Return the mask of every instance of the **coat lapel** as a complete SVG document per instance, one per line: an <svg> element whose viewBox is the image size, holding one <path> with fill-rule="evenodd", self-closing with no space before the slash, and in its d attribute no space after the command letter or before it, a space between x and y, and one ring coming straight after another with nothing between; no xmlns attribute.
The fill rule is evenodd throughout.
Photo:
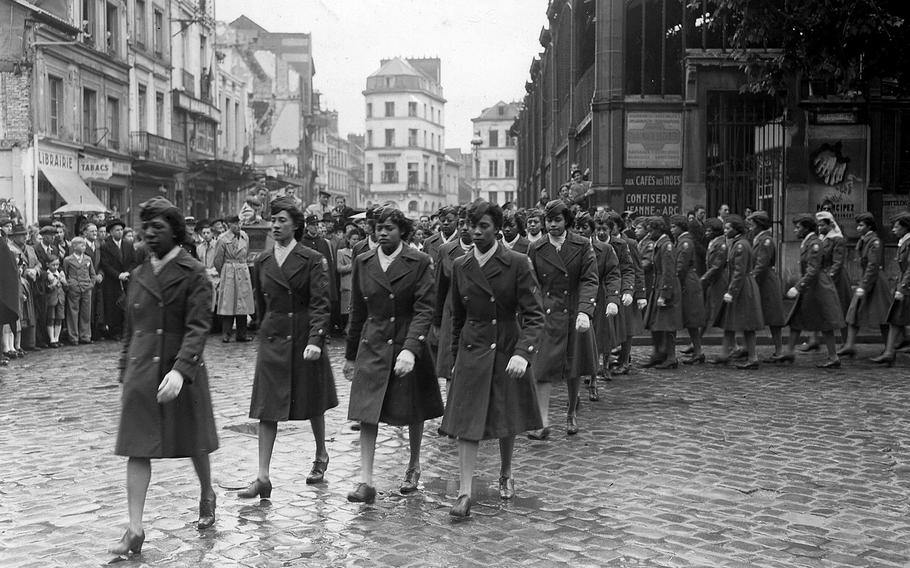
<svg viewBox="0 0 910 568"><path fill-rule="evenodd" d="M281 267L279 267L274 257L274 249L270 248L260 256L260 269L264 276L272 280L283 288L290 289L290 285L289 281ZM285 264L290 260L290 256L286 259Z"/></svg>
<svg viewBox="0 0 910 568"><path fill-rule="evenodd" d="M412 267L412 257L408 254L410 248L408 245L404 245L405 247L399 255L390 265L385 273L386 277L392 286L403 277L411 273Z"/></svg>
<svg viewBox="0 0 910 568"><path fill-rule="evenodd" d="M294 277L307 265L300 249L303 245L297 244L285 260L280 270L286 278L288 284L293 281Z"/></svg>
<svg viewBox="0 0 910 568"><path fill-rule="evenodd" d="M377 251L372 257L367 260L366 265L367 272L371 278L381 285L384 288L390 292L394 291L390 280L387 273L382 270L379 261L379 252ZM392 266L388 267L391 271Z"/></svg>
<svg viewBox="0 0 910 568"><path fill-rule="evenodd" d="M560 252L558 253L563 262L565 267L569 266L576 256L580 254L584 246L588 246L588 242L581 243L570 239L569 235L567 235L566 241L563 245Z"/></svg>
<svg viewBox="0 0 910 568"><path fill-rule="evenodd" d="M155 276L150 263L146 262L138 269L135 280L138 284L144 288L155 298L160 301L162 300L162 296L161 287L158 278Z"/></svg>

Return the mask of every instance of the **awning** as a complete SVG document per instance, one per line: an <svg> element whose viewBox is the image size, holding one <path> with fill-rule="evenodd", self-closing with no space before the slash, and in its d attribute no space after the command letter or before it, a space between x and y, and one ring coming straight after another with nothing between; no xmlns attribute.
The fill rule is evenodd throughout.
<svg viewBox="0 0 910 568"><path fill-rule="evenodd" d="M85 183L76 171L53 168L42 168L42 172L60 196L66 203L67 212L85 212L108 211L104 205Z"/></svg>

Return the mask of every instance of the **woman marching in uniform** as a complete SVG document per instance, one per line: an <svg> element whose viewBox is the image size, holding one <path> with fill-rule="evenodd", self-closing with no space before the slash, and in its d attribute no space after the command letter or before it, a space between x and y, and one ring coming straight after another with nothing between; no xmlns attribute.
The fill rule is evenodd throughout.
<svg viewBox="0 0 910 568"><path fill-rule="evenodd" d="M549 437L549 402L553 380L566 380L568 387L567 434L573 435L578 432L576 413L581 375L592 373L596 364L595 360L578 360L576 343L585 340L584 334L589 331L598 293L597 262L590 242L568 230L573 224L573 213L560 199L547 202L545 217L548 235L530 245L529 255L539 282L546 315L546 323L535 367L537 383L537 397L543 424L543 429L529 433L529 438L541 440Z"/></svg>
<svg viewBox="0 0 910 568"><path fill-rule="evenodd" d="M612 246L617 257L619 277L619 299L618 310L611 322L606 315L606 309L602 312L598 311L598 319L601 313L605 316L609 325L607 327L612 330L611 349L618 345L620 349L614 371L621 374L628 374L628 366L631 350L631 337L641 332L641 320L640 311L633 303L636 290L636 271L629 246L621 235L622 218L614 212L600 211L595 216L595 236L598 242ZM609 376L610 350L602 350L601 354L604 378Z"/></svg>
<svg viewBox="0 0 910 568"><path fill-rule="evenodd" d="M623 269L624 288L625 290L625 279L632 277L632 302L627 303L627 298L623 294L620 319L625 325L625 335L622 341L614 374L619 375L624 375L629 373L631 365L631 355L632 339L644 331L644 311L647 306L648 298L644 274L634 227L625 228L623 217L613 212L609 216L614 222L613 237L610 241L615 243L618 256L622 267L629 263L629 268ZM631 268L631 276L625 271Z"/></svg>
<svg viewBox="0 0 910 568"><path fill-rule="evenodd" d="M449 514L458 517L468 516L471 508L472 482L480 440L498 439L501 459L499 490L501 499L511 499L515 492L511 466L515 434L541 427L534 380L528 364L533 359L544 324L544 317L539 288L528 257L497 243L496 235L501 227L503 214L499 206L482 201L469 206L468 215L474 246L471 253L455 260L450 296L453 313L452 345L439 348L450 348L455 354L455 368L440 432L458 439L460 482L459 497Z"/></svg>
<svg viewBox="0 0 910 568"><path fill-rule="evenodd" d="M456 238L440 246L435 259L435 307L433 317L433 328L442 348L437 350L436 357L436 377L451 380L454 360L450 347L452 335L452 314L451 301L448 293L452 275L454 261L469 252L473 246L471 233L465 219L466 212L463 208L459 207L454 210L458 220L456 224Z"/></svg>
<svg viewBox="0 0 910 568"><path fill-rule="evenodd" d="M188 254L180 245L189 241L183 215L166 199L154 198L144 204L140 213L146 243L151 256L132 273L128 294L126 328L120 363L122 388L122 409L116 445L116 454L129 457L127 468L127 491L130 527L110 553L121 555L140 553L145 537L142 520L151 473L151 458L191 457L200 485L198 530L211 527L215 520L215 494L212 487L209 454L219 448L205 366L202 356L211 321L211 288L203 265Z"/></svg>
<svg viewBox="0 0 910 568"><path fill-rule="evenodd" d="M828 353L828 360L815 366L822 368L839 368L841 364L836 352L834 331L844 327L844 320L839 297L830 276L822 267L823 256L822 245L816 233L817 225L814 216L807 214L795 216L793 220L795 235L802 240L800 251L800 268L801 278L787 293L787 297L796 300L791 310L788 322L790 329L787 349L783 354L772 359L778 362L793 362L795 358L794 351L803 330L820 331Z"/></svg>
<svg viewBox="0 0 910 568"><path fill-rule="evenodd" d="M760 210L753 213L745 220L753 235L752 240L753 263L752 274L759 288L761 305L764 324L769 327L774 349L773 354L764 362L773 362L782 354L782 328L786 324L787 318L783 304L783 297L780 282L776 268L777 248L772 236L770 216L764 211Z"/></svg>
<svg viewBox="0 0 910 568"><path fill-rule="evenodd" d="M703 330L717 325L718 317L724 305L723 298L728 289L727 264L728 250L726 237L724 233L724 223L719 219L713 217L705 220L705 234L708 241L706 256L706 271L699 280L703 289L706 319Z"/></svg>
<svg viewBox="0 0 910 568"><path fill-rule="evenodd" d="M330 325L330 297L327 259L320 253L298 242L305 229L304 217L292 198L280 197L271 202L271 225L274 247L263 252L256 260L259 284L256 288L256 312L261 318L260 337L249 416L258 420L258 474L256 480L237 495L242 498L270 498L272 487L269 470L279 422L291 420L309 420L316 443L315 461L305 483L312 484L322 482L329 460L325 440L324 412L338 405L333 375L324 342Z"/></svg>
<svg viewBox="0 0 910 568"><path fill-rule="evenodd" d="M426 340L433 317L434 303L434 288L431 262L428 256L405 244L413 228L413 222L396 208L386 207L379 213L376 230L380 247L361 254L355 259L352 280L352 302L344 371L352 380L348 419L361 422L360 438L361 454L361 482L346 498L352 502L374 503L376 493L372 478L378 423L409 426L410 457L400 491L405 494L417 491L420 474L420 450L425 420L443 416L443 407L432 357Z"/></svg>
<svg viewBox="0 0 910 568"><path fill-rule="evenodd" d="M702 349L701 336L705 320L705 310L703 293L697 271L697 250L696 241L689 229L689 222L686 216L680 215L673 215L670 219L670 230L676 246L675 261L675 271L680 284L681 291L682 325L687 329L692 345L690 356L682 361L686 364L703 363L705 359Z"/></svg>
<svg viewBox="0 0 910 568"><path fill-rule="evenodd" d="M850 304L852 294L851 287L845 267L847 252L846 241L839 226L830 212L826 211L816 213L819 237L823 244L823 268L832 280L836 288L842 309L842 313L846 314ZM807 347L818 347L817 334Z"/></svg>
<svg viewBox="0 0 910 568"><path fill-rule="evenodd" d="M837 355L852 358L856 354L855 344L859 329L863 327L879 327L886 342L888 325L882 323L886 320L892 297L883 269L883 245L877 233L878 226L874 217L869 212L856 216L857 232L861 235L856 246L862 273L846 315L847 331L847 339Z"/></svg>
<svg viewBox="0 0 910 568"><path fill-rule="evenodd" d="M898 249L895 259L900 271L891 303L885 321L889 326L888 335L884 352L880 355L870 360L876 363L891 365L895 362L897 342L905 326L910 325L910 213L903 212L897 215L891 219L892 225L892 231L898 239Z"/></svg>
<svg viewBox="0 0 910 568"><path fill-rule="evenodd" d="M647 222L650 237L653 242L653 281L645 317L645 327L651 331L653 348L652 358L641 366L662 369L676 368L678 364L675 350L676 332L683 327L683 318L681 304L681 285L677 276L674 249L669 233L669 228L663 217L650 217Z"/></svg>
<svg viewBox="0 0 910 568"><path fill-rule="evenodd" d="M726 265L728 286L722 297L723 305L718 315L717 323L724 331L722 355L711 362L717 364L727 364L731 358L731 351L735 345L735 335L738 331L743 333L747 359L744 363L738 364L737 368L751 370L757 369L759 364L756 354L756 330L763 328L760 293L752 273L752 248L745 234L746 228L743 220L737 215L727 215L724 221L725 234L728 249Z"/></svg>

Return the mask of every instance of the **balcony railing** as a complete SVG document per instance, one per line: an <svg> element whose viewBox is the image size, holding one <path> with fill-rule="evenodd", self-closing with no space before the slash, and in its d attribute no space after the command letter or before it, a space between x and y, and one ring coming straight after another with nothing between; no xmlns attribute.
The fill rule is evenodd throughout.
<svg viewBox="0 0 910 568"><path fill-rule="evenodd" d="M185 168L187 164L186 144L146 132L130 132L130 152L133 157L140 160L148 160L181 168Z"/></svg>
<svg viewBox="0 0 910 568"><path fill-rule="evenodd" d="M182 70L182 85L185 92L191 96L196 97L195 82L195 75L185 70Z"/></svg>

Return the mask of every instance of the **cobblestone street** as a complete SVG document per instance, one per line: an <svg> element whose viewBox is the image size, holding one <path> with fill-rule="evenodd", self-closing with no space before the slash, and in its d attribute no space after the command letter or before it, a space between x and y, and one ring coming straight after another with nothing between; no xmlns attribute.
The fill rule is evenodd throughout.
<svg viewBox="0 0 910 568"><path fill-rule="evenodd" d="M407 430L382 426L377 448L375 484L380 493L374 506L347 503L345 496L356 484L359 460L358 435L346 423L348 384L341 376L341 342L335 339L331 348L341 404L326 416L331 460L324 485L304 485L315 450L307 422L281 425L272 466L272 501L239 501L233 492L256 477L255 423L247 418L256 343L224 345L214 337L206 350L221 447L211 458L218 499L216 528L200 533L195 528L198 493L190 460L154 461L146 513L146 541L142 554L123 565L188 566L627 566L642 567L769 566L790 567L865 566L906 567L910 563L910 391L905 358L896 370L877 368L862 360L846 362L841 372L817 372L813 356L802 356L793 367L764 366L758 373L706 366L669 371L642 371L602 384L600 402L582 401L579 436L565 437L565 387L557 388L551 414L554 435L546 442L517 439L515 458L516 499L506 503L497 498L498 450L495 442L482 442L472 516L456 522L447 513L458 492L455 442L435 435L439 421L426 425L420 491L406 498L397 492L407 461ZM98 566L117 560L105 552L126 529L125 459L113 455L119 407L113 342L33 353L2 371L0 387L0 566ZM877 353L877 347L864 346L863 358Z"/></svg>

